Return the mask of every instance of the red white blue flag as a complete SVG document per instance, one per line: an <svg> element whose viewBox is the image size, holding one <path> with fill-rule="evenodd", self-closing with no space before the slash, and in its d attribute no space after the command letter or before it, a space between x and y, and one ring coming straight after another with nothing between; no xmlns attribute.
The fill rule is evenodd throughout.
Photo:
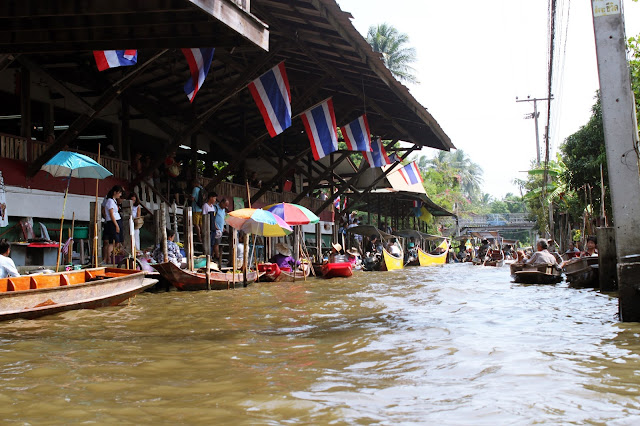
<svg viewBox="0 0 640 426"><path fill-rule="evenodd" d="M372 151L371 146L371 141L369 127L366 115L363 115L345 126L341 127L342 134L349 150L354 151Z"/></svg>
<svg viewBox="0 0 640 426"><path fill-rule="evenodd" d="M423 181L422 177L415 161L405 166L399 171L407 183L411 185L419 183Z"/></svg>
<svg viewBox="0 0 640 426"><path fill-rule="evenodd" d="M363 151L362 153L369 163L370 167L380 167L391 164L391 162L382 144L381 138L378 137L371 142L372 151Z"/></svg>
<svg viewBox="0 0 640 426"><path fill-rule="evenodd" d="M269 133L272 138L281 133L286 129L291 126L292 117L291 110L291 97L289 83L283 61L270 70L251 82L248 87L259 109Z"/></svg>
<svg viewBox="0 0 640 426"><path fill-rule="evenodd" d="M422 207L422 201L418 201L414 200L413 202L413 206L414 208L418 208Z"/></svg>
<svg viewBox="0 0 640 426"><path fill-rule="evenodd" d="M401 162L401 160L396 153L393 153L388 156L389 159L392 163L397 162Z"/></svg>
<svg viewBox="0 0 640 426"><path fill-rule="evenodd" d="M137 50L110 50L108 51L95 51L93 52L97 67L99 71L104 71L104 70L121 66L129 66L137 64Z"/></svg>
<svg viewBox="0 0 640 426"><path fill-rule="evenodd" d="M335 117L332 100L329 98L318 105L309 109L302 113L302 119L308 136L310 141L314 159L318 160L332 152L337 151L338 147L337 130Z"/></svg>
<svg viewBox="0 0 640 426"><path fill-rule="evenodd" d="M184 85L184 91L192 103L197 93L202 86L211 66L215 48L192 48L190 49L181 49L188 63L191 77Z"/></svg>
<svg viewBox="0 0 640 426"><path fill-rule="evenodd" d="M334 201L333 200L333 205L335 209L340 210L340 196L336 197Z"/></svg>

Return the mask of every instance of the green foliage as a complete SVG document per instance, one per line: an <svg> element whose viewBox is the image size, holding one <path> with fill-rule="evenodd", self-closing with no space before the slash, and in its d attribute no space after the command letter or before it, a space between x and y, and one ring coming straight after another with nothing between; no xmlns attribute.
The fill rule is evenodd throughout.
<svg viewBox="0 0 640 426"><path fill-rule="evenodd" d="M410 66L417 60L415 48L405 47L409 42L408 35L401 33L394 27L386 23L369 27L366 39L368 43L372 46L373 50L382 54L383 60L386 66L397 79L413 83L419 83L414 74L415 70Z"/></svg>

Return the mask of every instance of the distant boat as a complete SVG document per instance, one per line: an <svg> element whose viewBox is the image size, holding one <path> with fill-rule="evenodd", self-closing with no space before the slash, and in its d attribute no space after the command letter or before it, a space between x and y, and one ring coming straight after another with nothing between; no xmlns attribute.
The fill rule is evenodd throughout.
<svg viewBox="0 0 640 426"><path fill-rule="evenodd" d="M404 269L404 257L402 253L397 257L388 252L383 246L394 239L400 240L399 248L403 246L403 237L392 235L382 231L371 225L360 225L347 229L347 233L351 233L363 236L365 238L370 238L371 235L376 235L380 240L383 245L382 254L378 253L370 253L369 257L363 257L363 270L368 271L372 271L376 270L385 271Z"/></svg>
<svg viewBox="0 0 640 426"><path fill-rule="evenodd" d="M206 273L195 272L181 269L172 262L166 262L152 265L160 274L163 278L170 282L173 286L182 291L196 291L208 289ZM234 277L236 285L243 285L244 277L242 272L226 272L210 271L210 285L212 290L225 290L233 287ZM256 271L247 271L247 283L254 283L259 276Z"/></svg>
<svg viewBox="0 0 640 426"><path fill-rule="evenodd" d="M446 251L443 253L436 255L431 254L426 252L419 248L418 249L418 255L420 266L431 266L442 265L446 264L448 252Z"/></svg>
<svg viewBox="0 0 640 426"><path fill-rule="evenodd" d="M349 277L353 275L352 268L352 263L348 261L345 262L324 263L321 268L322 275L324 278L345 277Z"/></svg>
<svg viewBox="0 0 640 426"><path fill-rule="evenodd" d="M28 275L0 279L0 320L7 320L19 318L31 319L70 310L116 306L157 283L155 279L146 278L143 271L103 267L89 269L48 274Z"/></svg>

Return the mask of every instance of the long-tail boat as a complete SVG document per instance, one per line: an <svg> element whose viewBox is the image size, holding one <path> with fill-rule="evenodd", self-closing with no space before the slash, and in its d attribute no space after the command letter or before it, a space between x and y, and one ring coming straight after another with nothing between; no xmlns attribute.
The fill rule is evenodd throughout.
<svg viewBox="0 0 640 426"><path fill-rule="evenodd" d="M574 288L599 288L600 284L599 279L599 260L597 256L592 256L588 257L574 258L569 260L565 263L563 268L566 275L566 279L570 286Z"/></svg>
<svg viewBox="0 0 640 426"><path fill-rule="evenodd" d="M155 279L146 278L143 271L103 267L82 270L4 278L0 279L0 320L6 320L20 318L31 319L70 310L114 306L123 302L157 283Z"/></svg>
<svg viewBox="0 0 640 426"><path fill-rule="evenodd" d="M234 280L236 285L243 285L244 281L244 276L242 272L229 272L209 271L210 278L208 286L207 281L207 276L205 272L194 272L182 269L171 262L165 262L152 265L160 274L163 278L170 282L173 286L182 291L192 291L207 290L209 287L213 290L226 290L234 287ZM247 271L247 283L254 283L258 278L258 273L255 271Z"/></svg>
<svg viewBox="0 0 640 426"><path fill-rule="evenodd" d="M443 253L435 255L428 253L419 248L418 249L418 255L420 266L429 266L444 265L447 260L448 251Z"/></svg>
<svg viewBox="0 0 640 426"><path fill-rule="evenodd" d="M265 275L260 280L271 282L289 282L303 280L310 275L312 265L305 263L302 264L300 269L293 271L289 268L281 268L275 263L263 263L258 265L258 270Z"/></svg>
<svg viewBox="0 0 640 426"><path fill-rule="evenodd" d="M555 264L544 264L533 266L520 263L510 265L514 282L528 284L554 284L562 281L562 270Z"/></svg>
<svg viewBox="0 0 640 426"><path fill-rule="evenodd" d="M371 235L375 235L379 238L383 245L382 254L378 253L371 253L363 259L363 270L375 270L386 271L404 269L404 257L402 253L398 256L394 256L385 249L383 246L394 239L398 239L402 240L402 237L395 236L382 231L371 225L361 225L346 229L347 232L363 236L368 239ZM401 240L400 248L403 245Z"/></svg>

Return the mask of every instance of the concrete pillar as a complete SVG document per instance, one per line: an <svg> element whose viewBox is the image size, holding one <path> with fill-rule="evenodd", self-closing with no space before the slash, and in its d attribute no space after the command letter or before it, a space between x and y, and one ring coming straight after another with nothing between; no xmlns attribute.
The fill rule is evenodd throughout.
<svg viewBox="0 0 640 426"><path fill-rule="evenodd" d="M596 234L598 241L599 280L600 282L600 291L607 292L616 291L618 287L617 284L617 277L615 239L615 232L613 228L609 227L601 227L596 229Z"/></svg>
<svg viewBox="0 0 640 426"><path fill-rule="evenodd" d="M640 268L640 241L637 237L637 231L640 227L640 177L638 167L638 159L635 149L637 141L637 130L635 114L635 106L631 89L630 74L626 57L626 40L624 30L624 21L620 0L592 0L592 8L597 54L603 122L613 217L615 228L615 245L617 251L620 317L622 321L640 322L640 293L636 289L640 282L640 276L637 272Z"/></svg>

